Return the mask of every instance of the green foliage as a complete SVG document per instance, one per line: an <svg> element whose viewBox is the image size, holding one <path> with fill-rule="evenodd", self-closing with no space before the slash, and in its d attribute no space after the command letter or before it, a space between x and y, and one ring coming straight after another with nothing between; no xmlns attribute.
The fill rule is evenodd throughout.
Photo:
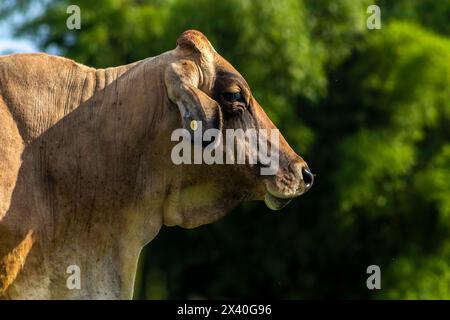
<svg viewBox="0 0 450 320"><path fill-rule="evenodd" d="M279 214L272 214L260 203L246 203L220 222L191 231L166 227L146 250L142 258L137 298L188 298L192 297L233 298L271 297L278 298L389 298L412 299L450 298L450 103L450 48L448 16L450 3L446 1L420 0L377 1L381 8L382 30L367 31L366 24L368 0L319 1L305 0L254 1L246 0L180 0L140 1L136 0L76 1L82 11L82 30L68 31L65 24L68 0L27 2L3 2L4 15L29 8L31 3L41 3L44 7L43 14L21 26L17 33L32 37L44 49L56 47L65 55L92 66L101 67L128 63L172 49L179 34L186 29L195 28L205 33L219 52L245 76L259 101L293 146L308 162L317 175L315 185L308 194L293 202ZM382 274L382 290L373 293L365 287L367 265L379 264Z"/></svg>
<svg viewBox="0 0 450 320"><path fill-rule="evenodd" d="M414 178L430 160L446 140L436 141L436 134L448 132L450 106L448 102L450 90L450 41L427 33L413 25L402 23L393 23L382 32L368 38L368 44L360 54L360 59L349 72L352 80L351 87L357 93L350 99L360 99L369 114L383 120L368 118L360 124L358 132L345 139L341 144L340 152L343 156L341 169L336 176L336 189L341 191L342 204L345 210L351 210L354 205L365 205L369 202L374 203L374 209L380 211L387 202L387 197L406 192ZM346 181L348 176L352 176L352 181ZM427 140L432 140L433 146Z"/></svg>
<svg viewBox="0 0 450 320"><path fill-rule="evenodd" d="M414 21L421 24L425 27L438 33L449 36L450 34L450 26L449 22L450 12L450 1L442 0L397 0L393 1L389 0L379 0L378 2L380 7L384 9L381 13L388 19L398 19Z"/></svg>
<svg viewBox="0 0 450 320"><path fill-rule="evenodd" d="M401 257L387 265L387 280L383 290L377 296L389 298L449 298L449 278L450 263L448 252L444 249L450 245L448 237L448 210L450 195L450 164L448 145L450 134L449 128L450 66L450 40L426 32L411 23L396 22L390 24L381 32L368 36L364 48L357 53L358 57L350 68L344 71L353 95L346 91L339 92L341 102L350 113L354 109L363 109L366 114L355 122L354 132L341 140L338 147L340 170L335 174L334 187L338 192L340 212L347 214L350 225L354 225L354 213L358 212L364 215L375 229L386 230L381 243L386 248L390 248ZM402 233L396 230L401 224L407 229ZM359 105L350 105L356 100Z"/></svg>
<svg viewBox="0 0 450 320"><path fill-rule="evenodd" d="M380 295L382 298L393 299L448 299L450 278L450 256L448 252L441 252L437 255L426 257L417 257L413 259L402 257L392 263L387 274L385 282L385 287L389 289L384 294Z"/></svg>

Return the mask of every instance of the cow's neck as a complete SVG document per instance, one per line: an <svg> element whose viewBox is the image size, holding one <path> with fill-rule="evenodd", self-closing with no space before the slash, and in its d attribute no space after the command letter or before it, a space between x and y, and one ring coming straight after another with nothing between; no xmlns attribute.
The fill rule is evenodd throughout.
<svg viewBox="0 0 450 320"><path fill-rule="evenodd" d="M163 206L168 187L173 179L171 171L167 170L170 148L167 144L170 139L171 129L179 119L175 109L168 112L166 108L175 108L166 101L159 68L154 63L142 64L124 71L118 80L101 84L101 78L108 79L108 72L117 76L117 70L97 71L97 89L93 95L28 146L22 156L23 162L15 191L15 199L31 199L25 203L13 202L11 206L16 218L27 222L18 234L18 243L31 229L33 242L30 250L17 263L26 263L7 293L10 297L31 298L131 298L138 257L143 245L155 237L161 227ZM67 282L71 265L80 267L81 289L68 289ZM29 211L34 211L33 221L29 221Z"/></svg>

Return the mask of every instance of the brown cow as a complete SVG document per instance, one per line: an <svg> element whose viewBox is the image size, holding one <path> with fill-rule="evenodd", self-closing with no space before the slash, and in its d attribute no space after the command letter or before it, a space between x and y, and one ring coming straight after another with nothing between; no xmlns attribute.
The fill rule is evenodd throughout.
<svg viewBox="0 0 450 320"><path fill-rule="evenodd" d="M252 95L249 87L241 75L215 51L204 35L191 29L181 35L174 50L129 65L104 69L93 69L63 58L40 54L21 54L0 57L0 296L4 298L37 298L44 299L67 298L131 298L138 257L142 247L156 236L162 225L191 228L215 221L242 201L264 199L270 208L279 209L291 199L305 192L312 185L313 177L303 159L292 150L282 136L275 140L266 135L269 149L277 151L279 166L273 175L260 175L264 163L228 164L174 164L172 150L177 144L170 136L181 125L191 133L198 132L197 124L202 124L201 134L210 129L276 129ZM192 140L192 146L197 149L200 145Z"/></svg>

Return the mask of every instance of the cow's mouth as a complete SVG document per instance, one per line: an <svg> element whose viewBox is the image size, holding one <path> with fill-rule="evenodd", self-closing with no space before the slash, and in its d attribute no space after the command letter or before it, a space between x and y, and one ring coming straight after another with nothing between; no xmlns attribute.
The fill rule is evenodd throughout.
<svg viewBox="0 0 450 320"><path fill-rule="evenodd" d="M279 210L286 206L292 199L288 198L289 199L279 198L267 192L265 195L264 200L266 206L272 210Z"/></svg>

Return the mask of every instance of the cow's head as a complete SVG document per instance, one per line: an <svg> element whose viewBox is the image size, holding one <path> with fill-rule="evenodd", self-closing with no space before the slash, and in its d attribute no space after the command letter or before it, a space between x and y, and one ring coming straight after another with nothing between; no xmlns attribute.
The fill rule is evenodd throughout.
<svg viewBox="0 0 450 320"><path fill-rule="evenodd" d="M202 150L211 146L216 148L216 152L226 153L234 147L234 156L230 161L225 154L223 164L202 159L200 164L183 165L183 172L180 176L180 186L169 202L179 204L166 209L164 220L166 225L180 225L186 227L192 227L213 221L240 202L247 200L264 200L268 207L275 210L281 209L293 198L305 193L312 185L314 178L305 161L293 151L253 96L249 86L240 73L228 62L216 52L206 37L200 31L188 30L179 37L176 48L173 52L175 59L169 63L165 71L165 81L169 99L178 106L181 115L184 132L188 132L190 136L189 144L194 152L196 147ZM236 134L236 144L227 138L229 129L242 129L245 138ZM239 164L237 151L239 146L244 149L245 162ZM208 134L208 128L210 132L222 132L221 141L213 134ZM193 138L197 132L197 137L208 138L200 141ZM262 145L269 149L264 151ZM195 161L193 153L190 158ZM223 148L218 147L221 142Z"/></svg>

